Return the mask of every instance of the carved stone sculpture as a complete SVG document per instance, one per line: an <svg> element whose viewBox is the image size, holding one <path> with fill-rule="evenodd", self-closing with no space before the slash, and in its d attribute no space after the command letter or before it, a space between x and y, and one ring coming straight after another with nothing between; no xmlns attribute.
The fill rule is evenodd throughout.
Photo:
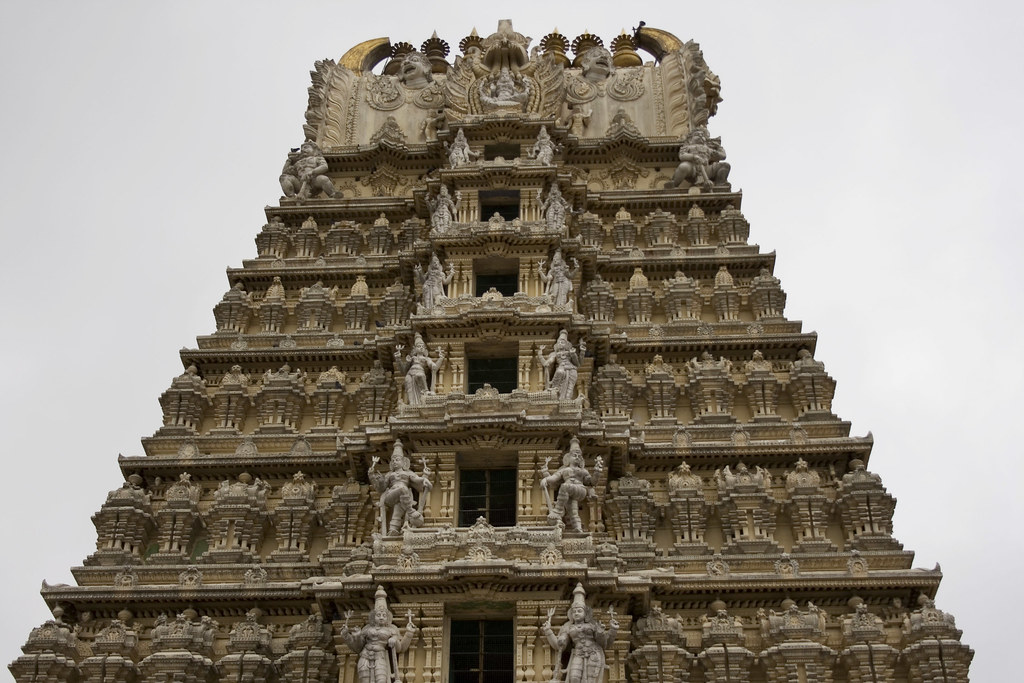
<svg viewBox="0 0 1024 683"><path fill-rule="evenodd" d="M725 152L720 143L720 137L712 141L705 127L698 127L691 131L684 139L679 151L680 164L676 168L672 179L665 184L666 188L687 188L695 186L709 191L713 185L723 185L727 183L730 166L724 162Z"/></svg>
<svg viewBox="0 0 1024 683"><path fill-rule="evenodd" d="M305 200L315 196L321 192L328 197L334 197L336 193L333 183L327 175L328 166L318 146L310 140L302 143L297 156L287 161L280 177L280 183L285 196Z"/></svg>
<svg viewBox="0 0 1024 683"><path fill-rule="evenodd" d="M544 287L544 294L550 298L555 306L565 305L570 302L570 298L573 290L573 280L578 270L579 264L575 257L571 259L573 266L571 270L562 256L560 249L556 249L551 261L550 267L544 272L545 261L538 262L538 271Z"/></svg>
<svg viewBox="0 0 1024 683"><path fill-rule="evenodd" d="M451 282L454 275L454 265L450 263L447 272L445 272L437 255L433 254L425 274L418 263L413 271L417 281L421 286L421 296L419 314L429 314L438 304L440 299L447 296L446 288Z"/></svg>
<svg viewBox="0 0 1024 683"><path fill-rule="evenodd" d="M609 608L609 628L605 629L594 617L592 610L585 602L586 593L581 583L573 590L573 601L568 611L568 621L562 625L556 635L552 628L551 619L554 614L554 607L548 611L547 620L541 625L541 631L555 654L552 660L557 664L551 683L558 683L565 674L565 683L599 683L604 680L605 660L605 650L613 643L619 627L613 610ZM572 651L564 673L561 667L562 653L571 647Z"/></svg>
<svg viewBox="0 0 1024 683"><path fill-rule="evenodd" d="M472 152L465 137L464 131L460 128L456 134L455 139L450 146L446 141L445 146L448 155L449 163L452 168L456 168L470 163L478 158L480 154Z"/></svg>
<svg viewBox="0 0 1024 683"><path fill-rule="evenodd" d="M358 683L389 683L393 680L392 671L399 671L397 655L408 650L418 629L413 623L411 609L407 613L407 624L403 636L393 622L393 615L388 606L386 593L382 586L378 586L375 596L375 603L364 627L354 632L350 630L348 623L352 615L351 610L345 612L345 622L339 632L340 637L351 650L359 654L356 669Z"/></svg>
<svg viewBox="0 0 1024 683"><path fill-rule="evenodd" d="M461 192L456 192L454 202L446 186L442 184L436 199L428 197L427 202L430 210L432 231L438 235L443 235L451 230L452 224L456 217L461 203Z"/></svg>
<svg viewBox="0 0 1024 683"><path fill-rule="evenodd" d="M554 391L560 400L574 400L580 360L585 355L586 343L581 339L577 351L568 340L567 331L563 329L554 345L552 352L545 357L543 353L545 346L541 345L537 351L537 356L545 373L546 389ZM549 369L554 366L553 372Z"/></svg>
<svg viewBox="0 0 1024 683"><path fill-rule="evenodd" d="M594 488L595 478L599 476L603 468L603 460L599 457L595 460L594 476L587 470L578 438L574 436L571 440L569 450L564 454L562 467L552 474L548 468L550 458L546 458L541 471L542 477L541 486L548 509L548 520L552 525L563 521L567 527L577 532L582 532L582 524L579 514L579 505L585 499L597 497Z"/></svg>
<svg viewBox="0 0 1024 683"><path fill-rule="evenodd" d="M437 374L447 358L443 349L439 350L437 359L430 357L428 349L419 332L416 332L412 349L402 360L401 352L405 349L404 345L397 345L394 354L396 368L405 375L404 383L407 403L411 405L422 405L425 400L425 395L432 392L437 383Z"/></svg>
<svg viewBox="0 0 1024 683"><path fill-rule="evenodd" d="M558 183L554 182L551 186L546 197L543 198L540 205L541 212L543 213L546 225L551 230L562 230L565 225L566 213L572 209L571 205L562 195Z"/></svg>
<svg viewBox="0 0 1024 683"><path fill-rule="evenodd" d="M379 462L379 456L373 457L368 475L371 483L380 494L380 526L382 535L399 534L406 523L411 527L417 528L423 525L423 511L427 495L433 487L428 477L430 473L425 460L422 461L423 475L416 475L410 468L409 458L405 455L401 441L396 440L390 460L388 473L382 474L376 471L376 466ZM414 505L414 490L419 493L418 506Z"/></svg>
<svg viewBox="0 0 1024 683"><path fill-rule="evenodd" d="M398 73L398 81L408 88L417 90L424 88L432 82L431 64L428 58L421 52L415 50L403 55Z"/></svg>
<svg viewBox="0 0 1024 683"><path fill-rule="evenodd" d="M537 139L530 151L530 157L540 164L545 165L551 164L553 156L557 149L556 144L552 141L546 127L542 125Z"/></svg>

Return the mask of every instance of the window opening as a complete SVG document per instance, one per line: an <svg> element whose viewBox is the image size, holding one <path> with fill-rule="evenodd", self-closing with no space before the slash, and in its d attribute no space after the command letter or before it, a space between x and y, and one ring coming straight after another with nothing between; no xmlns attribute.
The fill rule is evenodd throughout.
<svg viewBox="0 0 1024 683"><path fill-rule="evenodd" d="M513 624L511 620L476 620L472 621L452 620L450 624L449 665L449 683L514 683Z"/></svg>
<svg viewBox="0 0 1024 683"><path fill-rule="evenodd" d="M472 526L479 517L484 517L491 525L499 527L515 526L516 510L516 495L517 475L515 469L462 469L460 473L458 526Z"/></svg>
<svg viewBox="0 0 1024 683"><path fill-rule="evenodd" d="M511 221L519 217L520 195L520 190L486 190L479 193L479 197L481 212L480 220L487 222L496 211L505 221Z"/></svg>
<svg viewBox="0 0 1024 683"><path fill-rule="evenodd" d="M471 394L479 389L483 388L484 384L489 384L500 393L510 393L518 387L517 366L517 357L484 358L467 358L467 393Z"/></svg>
<svg viewBox="0 0 1024 683"><path fill-rule="evenodd" d="M498 156L508 160L512 160L521 156L519 144L511 143L493 143L484 145L484 159L488 161L494 161Z"/></svg>

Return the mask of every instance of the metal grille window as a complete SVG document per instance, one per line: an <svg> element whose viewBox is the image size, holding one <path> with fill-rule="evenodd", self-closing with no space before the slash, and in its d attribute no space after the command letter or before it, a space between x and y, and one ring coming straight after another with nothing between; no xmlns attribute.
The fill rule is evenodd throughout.
<svg viewBox="0 0 1024 683"><path fill-rule="evenodd" d="M501 527L514 526L516 514L516 469L481 469L467 470L460 470L459 503L459 526L470 526L482 515L491 525Z"/></svg>
<svg viewBox="0 0 1024 683"><path fill-rule="evenodd" d="M475 296L480 297L484 295L490 288L494 288L505 297L513 296L518 290L518 273L497 273L495 274L481 274L476 276Z"/></svg>
<svg viewBox="0 0 1024 683"><path fill-rule="evenodd" d="M513 628L512 621L473 621L452 620L450 634L449 683L514 683Z"/></svg>
<svg viewBox="0 0 1024 683"><path fill-rule="evenodd" d="M517 368L517 358L513 357L505 358L475 358L469 357L467 361L468 378L467 391L471 394L488 384L501 393L509 393L518 387Z"/></svg>

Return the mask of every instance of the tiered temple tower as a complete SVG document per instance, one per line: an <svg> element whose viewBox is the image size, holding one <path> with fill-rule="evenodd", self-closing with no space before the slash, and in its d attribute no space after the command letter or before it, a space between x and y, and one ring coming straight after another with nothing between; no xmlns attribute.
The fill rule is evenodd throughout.
<svg viewBox="0 0 1024 683"><path fill-rule="evenodd" d="M720 139L707 133L721 87L696 44L648 27L616 37L545 35L536 46L503 21L493 35L463 37L457 57L436 33L419 46L373 39L314 67L302 145L290 153L280 178L284 196L256 238L256 257L229 271L229 290L214 308L216 331L180 353L185 370L160 397L165 423L142 444L146 455L121 459L125 480L96 512L97 550L73 571L78 586L43 586L55 618L34 630L11 669L18 682L271 681L365 683L844 681L966 681L971 656L951 617L933 606L940 571L911 569L913 556L892 535L893 498L867 466L872 445L830 410L836 384L814 352L816 337L785 316L786 294L773 274L774 256L753 245Z"/></svg>

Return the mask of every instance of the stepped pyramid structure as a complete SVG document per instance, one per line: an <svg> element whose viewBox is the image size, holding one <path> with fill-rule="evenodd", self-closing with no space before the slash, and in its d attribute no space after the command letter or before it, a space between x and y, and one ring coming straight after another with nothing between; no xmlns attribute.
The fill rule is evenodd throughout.
<svg viewBox="0 0 1024 683"><path fill-rule="evenodd" d="M814 354L816 336L785 316L786 295L773 273L774 255L753 246L721 142L707 133L721 87L696 45L647 26L616 37L545 35L536 47L503 20L493 35L462 38L457 57L436 33L420 46L373 39L314 67L302 145L288 156L280 181L285 194L256 238L257 256L229 272L230 288L214 309L217 330L180 354L185 370L160 397L165 423L143 442L145 455L121 459L125 480L96 512L97 548L74 572L77 586L43 586L54 618L33 631L11 670L19 683L63 682L528 683L783 681L967 681L971 655L951 617L933 606L940 571L912 569L913 556L891 534L895 500L867 465L872 445L830 410L836 383Z"/></svg>

